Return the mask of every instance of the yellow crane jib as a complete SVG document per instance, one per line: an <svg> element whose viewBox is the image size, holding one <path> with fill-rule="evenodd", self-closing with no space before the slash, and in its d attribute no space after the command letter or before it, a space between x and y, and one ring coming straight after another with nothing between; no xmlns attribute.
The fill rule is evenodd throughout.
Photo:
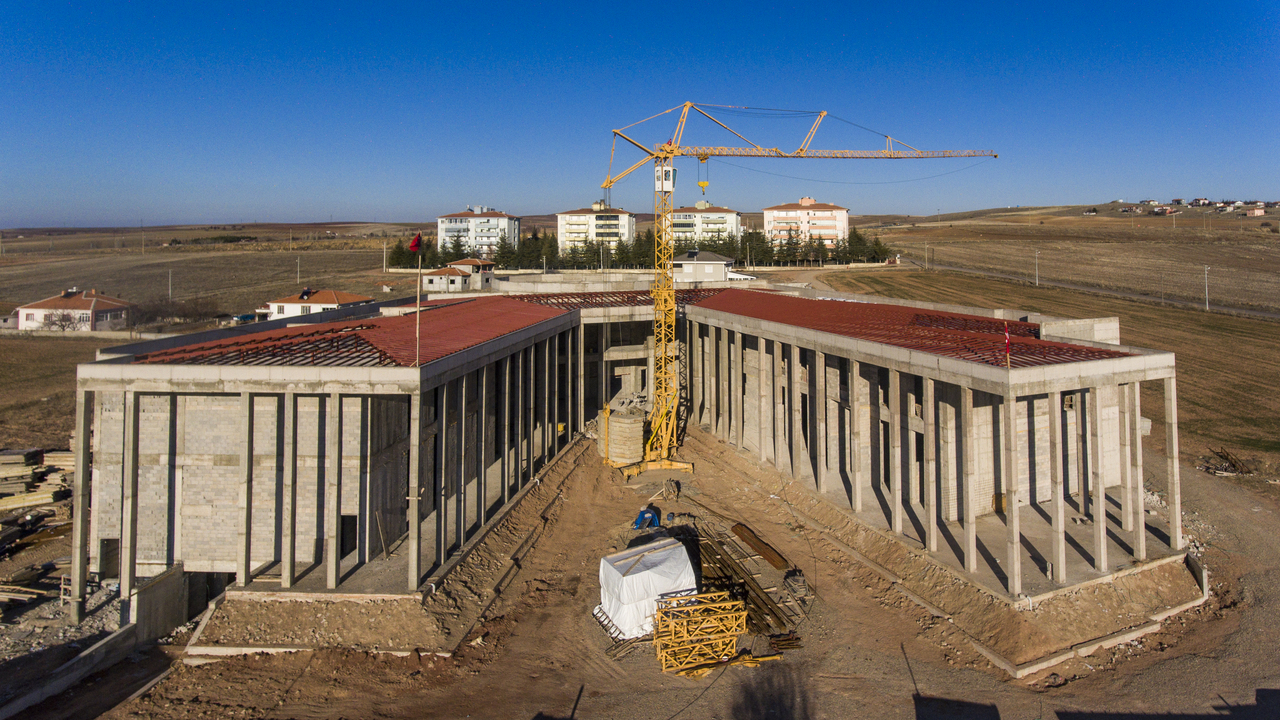
<svg viewBox="0 0 1280 720"><path fill-rule="evenodd" d="M608 174L601 187L607 190L643 165L652 162L654 170L654 223L655 245L654 272L651 294L654 304L654 350L653 407L649 417L649 435L646 444L644 461L623 469L629 475L648 469L665 468L692 469L691 465L674 461L671 457L678 443L676 435L680 395L678 347L676 341L676 306L672 271L673 241L671 230L672 195L675 189L676 169L672 164L676 157L696 157L702 165L711 157L822 159L905 159L999 157L994 151L922 151L885 134L885 150L813 150L809 148L827 111L814 112L815 120L799 147L791 152L758 146L702 108L721 108L737 110L760 110L738 106L709 105L687 102L614 131ZM744 142L745 147L683 145L683 134L691 109ZM679 115L674 132L666 142L649 147L628 136L624 130L677 111ZM616 175L611 172L619 138L639 149L645 156ZM697 183L704 193L708 184L700 175Z"/></svg>

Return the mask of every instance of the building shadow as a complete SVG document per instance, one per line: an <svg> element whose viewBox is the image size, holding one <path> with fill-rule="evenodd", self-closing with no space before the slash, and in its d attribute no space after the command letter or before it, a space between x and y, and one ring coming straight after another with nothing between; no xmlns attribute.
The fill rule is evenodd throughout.
<svg viewBox="0 0 1280 720"><path fill-rule="evenodd" d="M806 720L811 717L811 695L790 667L770 662L757 670L751 681L740 686L732 702L730 716L735 720Z"/></svg>
<svg viewBox="0 0 1280 720"><path fill-rule="evenodd" d="M1250 705L1233 705L1224 701L1214 705L1212 713L1148 713L1117 711L1088 711L1056 710L1057 720L1143 720L1147 718L1160 718L1164 720L1202 720L1206 718L1229 718L1233 720L1273 720L1280 717L1280 689L1258 688L1255 692L1255 702Z"/></svg>
<svg viewBox="0 0 1280 720"><path fill-rule="evenodd" d="M999 708L992 704L985 704L914 694L913 699L916 720L1000 720Z"/></svg>

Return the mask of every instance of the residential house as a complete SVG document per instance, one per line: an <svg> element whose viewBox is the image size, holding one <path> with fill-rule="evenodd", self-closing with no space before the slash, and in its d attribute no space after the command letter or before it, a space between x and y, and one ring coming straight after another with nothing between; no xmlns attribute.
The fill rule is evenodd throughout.
<svg viewBox="0 0 1280 720"><path fill-rule="evenodd" d="M694 249L673 258L673 278L676 283L717 282L754 279L753 276L732 272L733 259L711 252L701 251Z"/></svg>
<svg viewBox="0 0 1280 720"><path fill-rule="evenodd" d="M373 297L333 290L314 290L305 287L300 293L272 301L256 311L257 315L269 320L300 316L373 301Z"/></svg>
<svg viewBox="0 0 1280 720"><path fill-rule="evenodd" d="M455 239L459 240L465 252L479 255L486 258L492 258L503 235L513 244L517 243L520 237L521 218L504 213L485 206L468 206L466 211L437 217L437 237L442 249L449 246Z"/></svg>
<svg viewBox="0 0 1280 720"><path fill-rule="evenodd" d="M19 330L54 329L68 331L97 331L125 329L129 326L136 306L122 299L105 295L94 289L82 291L74 287L57 295L16 308Z"/></svg>
<svg viewBox="0 0 1280 720"><path fill-rule="evenodd" d="M557 213L557 231L559 248L562 253L588 242L603 242L612 247L620 240L632 242L635 236L635 215L622 209L607 207L603 202L597 201L591 207Z"/></svg>
<svg viewBox="0 0 1280 720"><path fill-rule="evenodd" d="M779 243L792 234L802 242L810 239L823 241L828 247L832 247L837 239L848 236L848 209L833 204L819 203L810 197L803 197L798 202L769 207L763 209L765 234L773 243Z"/></svg>
<svg viewBox="0 0 1280 720"><path fill-rule="evenodd" d="M493 287L495 263L486 260L472 259L464 259L450 263L443 267L423 274L423 290L427 292L462 292L488 290Z"/></svg>
<svg viewBox="0 0 1280 720"><path fill-rule="evenodd" d="M698 240L718 237L737 236L741 234L741 213L728 208L715 206L705 201L699 201L692 207L675 208L672 212L672 235L674 240L691 239Z"/></svg>

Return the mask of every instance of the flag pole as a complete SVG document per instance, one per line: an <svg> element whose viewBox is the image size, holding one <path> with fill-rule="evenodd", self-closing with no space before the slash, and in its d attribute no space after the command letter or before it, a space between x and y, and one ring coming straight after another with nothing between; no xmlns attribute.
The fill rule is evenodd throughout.
<svg viewBox="0 0 1280 720"><path fill-rule="evenodd" d="M418 253L418 270L415 281L416 285L415 328L415 367L420 367L420 326L421 304L421 282L422 256L420 250Z"/></svg>
<svg viewBox="0 0 1280 720"><path fill-rule="evenodd" d="M1011 342L1008 324L1006 320L1005 325L1006 355L1006 368L1011 370L1011 359L1010 355L1011 349Z"/></svg>

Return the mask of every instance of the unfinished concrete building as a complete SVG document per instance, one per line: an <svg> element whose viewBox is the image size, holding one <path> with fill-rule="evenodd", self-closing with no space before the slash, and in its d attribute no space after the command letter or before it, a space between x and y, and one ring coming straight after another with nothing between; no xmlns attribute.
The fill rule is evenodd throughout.
<svg viewBox="0 0 1280 720"><path fill-rule="evenodd" d="M385 303L330 314L298 328L272 324L115 348L79 368L76 446L78 473L74 527L73 595L82 604L88 573L120 577L122 597L133 600L141 578L174 571L233 575L237 584L295 592L413 593L445 573L464 548L512 507L542 467L612 400L645 397L652 375L652 309L647 293L631 291L517 296L477 295L426 302L418 313ZM1176 402L1173 355L1118 345L1117 321L1062 321L1023 314L839 296L712 288L680 291L685 421L705 425L724 441L757 456L877 526L1011 596L1099 577L1120 564L1178 551L1182 543L1178 506ZM1142 511L1142 422L1137 389L1143 381L1164 384L1171 520L1163 526ZM139 602L128 602L126 618L138 620Z"/></svg>

